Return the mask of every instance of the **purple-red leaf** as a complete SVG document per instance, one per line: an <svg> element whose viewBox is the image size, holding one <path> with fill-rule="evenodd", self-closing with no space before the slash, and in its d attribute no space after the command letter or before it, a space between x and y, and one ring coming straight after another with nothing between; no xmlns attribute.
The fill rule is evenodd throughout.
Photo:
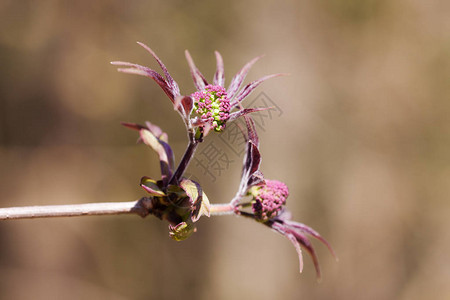
<svg viewBox="0 0 450 300"><path fill-rule="evenodd" d="M174 109L179 111L185 119L185 120L189 119L191 113L193 109L193 99L189 96L177 96L175 99L174 105Z"/></svg>
<svg viewBox="0 0 450 300"><path fill-rule="evenodd" d="M195 118L197 119L194 119L191 125L195 127L202 127L203 138L204 137L206 137L210 131L211 131L212 127L209 120L204 120L199 118Z"/></svg>
<svg viewBox="0 0 450 300"><path fill-rule="evenodd" d="M259 170L252 174L247 181L247 186L250 187L262 184L266 181L265 180L263 174Z"/></svg>
<svg viewBox="0 0 450 300"><path fill-rule="evenodd" d="M139 131L139 130L147 128L145 126L133 123L123 122L121 122L121 126L122 125L130 129Z"/></svg>
<svg viewBox="0 0 450 300"><path fill-rule="evenodd" d="M197 90L204 90L205 86L209 84L208 83L204 76L202 74L198 69L195 64L188 50L185 50L185 55L189 65L195 86Z"/></svg>
<svg viewBox="0 0 450 300"><path fill-rule="evenodd" d="M301 248L300 244L297 240L293 234L285 234L285 235L294 246L295 249L298 255L299 261L299 272L302 273L303 269L303 257Z"/></svg>
<svg viewBox="0 0 450 300"><path fill-rule="evenodd" d="M161 75L155 71L147 67L142 66L137 64L127 62L115 61L110 64L121 66L130 67L128 68L119 68L118 71L123 73L134 74L148 77L154 80L163 90L167 95L172 102L174 102L175 93L173 89Z"/></svg>
<svg viewBox="0 0 450 300"><path fill-rule="evenodd" d="M224 87L225 81L224 71L224 67L223 60L221 54L217 51L215 51L215 54L217 63L217 67L216 72L214 76L213 83L214 85L218 85L222 87Z"/></svg>
<svg viewBox="0 0 450 300"><path fill-rule="evenodd" d="M253 142L249 140L247 144L246 154L244 158L244 164L242 173L241 177L241 181L238 194L244 195L250 187L249 184L249 180L252 176L254 174L259 170L259 166L261 161L261 157L257 146Z"/></svg>
<svg viewBox="0 0 450 300"><path fill-rule="evenodd" d="M255 123L251 117L249 116L244 116L244 117L246 123L248 135L248 140L252 141L255 145L259 147L259 140L256 129Z"/></svg>
<svg viewBox="0 0 450 300"><path fill-rule="evenodd" d="M230 114L229 118L228 118L227 122L229 122L233 121L242 116L244 116L248 114L256 112L261 111L272 109L272 107L263 107L259 108L253 108L243 109Z"/></svg>
<svg viewBox="0 0 450 300"><path fill-rule="evenodd" d="M258 56L249 62L234 76L228 89L227 92L229 99L232 99L235 95L236 93L239 89L242 84L242 83L253 64L263 56Z"/></svg>
<svg viewBox="0 0 450 300"><path fill-rule="evenodd" d="M302 223L297 222L288 220L285 220L284 223L293 228L310 235L322 242L322 243L326 245L332 255L337 259L336 253L334 251L328 241L323 238L319 233L310 227Z"/></svg>
<svg viewBox="0 0 450 300"><path fill-rule="evenodd" d="M231 108L235 107L246 97L258 86L264 81L274 77L283 76L288 74L279 73L277 74L273 74L265 76L246 85L236 97L232 103L231 104Z"/></svg>
<svg viewBox="0 0 450 300"><path fill-rule="evenodd" d="M296 240L307 250L311 257L313 261L316 270L317 277L320 281L321 277L321 273L318 258L312 245L309 239L304 235L303 234L296 231L292 231L291 233L295 236Z"/></svg>
<svg viewBox="0 0 450 300"><path fill-rule="evenodd" d="M237 195L242 196L246 194L249 188L255 185L261 184L264 180L263 174L259 170L260 165L261 161L261 156L259 150L259 140L256 131L255 124L251 117L245 116L246 123L247 129L247 133L246 140L247 138L246 150L243 163L243 167L239 189Z"/></svg>
<svg viewBox="0 0 450 300"><path fill-rule="evenodd" d="M251 141L249 141L249 149L250 147L249 158L248 171L250 176L254 174L259 168L261 160L261 156L257 145L256 145Z"/></svg>
<svg viewBox="0 0 450 300"><path fill-rule="evenodd" d="M140 42L136 42L150 53L153 56L160 66L164 73L168 84L172 90L174 97L178 96L180 95L180 91L178 85L171 76L163 62L162 62L152 49L146 45Z"/></svg>

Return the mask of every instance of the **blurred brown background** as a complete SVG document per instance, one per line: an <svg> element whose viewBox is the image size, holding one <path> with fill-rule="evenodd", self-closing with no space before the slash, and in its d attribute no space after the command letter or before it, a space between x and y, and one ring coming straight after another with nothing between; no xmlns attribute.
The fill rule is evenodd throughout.
<svg viewBox="0 0 450 300"><path fill-rule="evenodd" d="M316 228L334 247L341 261L336 263L323 245L316 243L324 278L316 284L314 269L308 256L303 274L299 274L295 250L286 239L255 223L229 216L200 220L197 233L182 243L168 239L167 225L152 217L118 216L9 221L0 223L0 299L450 299L450 205L448 199L450 192L450 1L387 0L251 1L115 1L1 0L0 11L0 207L135 200L144 195L137 183L142 175L159 176L157 157L142 145L135 145L136 133L120 127L119 121L143 122L149 120L166 130L179 160L187 143L183 124L158 86L150 79L118 73L109 61L125 60L158 68L152 57L134 42L141 41L151 46L163 60L186 95L194 91L183 50L189 49L201 71L211 79L215 66L213 51L218 49L224 57L227 82L251 57L266 54L250 72L246 82L270 73L285 72L291 76L266 81L250 99L262 91L284 111L282 117L272 119L261 133L264 175L287 182L291 192L288 204L295 219ZM234 157L235 162L214 182L194 165L188 171L199 178L213 203L227 202L237 190L241 157Z"/></svg>

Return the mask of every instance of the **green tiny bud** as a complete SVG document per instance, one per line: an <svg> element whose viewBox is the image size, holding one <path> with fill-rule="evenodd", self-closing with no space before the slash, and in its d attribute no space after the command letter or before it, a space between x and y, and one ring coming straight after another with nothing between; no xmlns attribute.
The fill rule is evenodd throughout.
<svg viewBox="0 0 450 300"><path fill-rule="evenodd" d="M181 241L187 239L190 235L196 231L196 229L192 223L191 223L182 222L174 226L170 225L169 226L169 236L176 241Z"/></svg>

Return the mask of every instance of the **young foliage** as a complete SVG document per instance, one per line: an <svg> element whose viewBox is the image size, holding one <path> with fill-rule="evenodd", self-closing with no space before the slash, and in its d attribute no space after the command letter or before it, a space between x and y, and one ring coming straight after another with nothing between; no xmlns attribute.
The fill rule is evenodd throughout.
<svg viewBox="0 0 450 300"><path fill-rule="evenodd" d="M241 103L256 87L266 80L283 74L268 75L249 83L241 89L244 80L251 67L260 57L255 58L245 65L232 79L228 89L225 88L225 81L223 59L219 52L215 52L217 68L211 85L196 66L189 52L185 53L196 91L190 95L182 95L178 86L163 63L150 47L138 43L153 56L163 71L163 76L152 69L137 64L116 61L111 63L120 66L119 71L148 77L154 80L164 91L184 121L189 138L188 147L178 167L174 168L174 156L166 134L157 126L147 122L145 126L131 123L122 123L126 127L139 131L139 140L150 147L158 154L161 167L161 180L155 180L145 176L141 180L140 185L148 194L149 203L148 212L169 222L169 236L178 241L186 239L196 230L195 224L201 216L209 216L213 208L199 183L183 177L184 172L195 152L196 147L211 130L218 132L226 130L226 124L240 117L244 117L247 131L242 133L246 141L246 146L240 183L235 197L226 205L221 205L221 214L225 210L236 215L250 218L268 227L287 238L294 246L299 257L301 273L303 269L302 247L307 250L313 260L318 279L321 275L317 256L309 237L317 239L326 245L332 254L336 256L328 242L310 227L290 220L290 213L285 207L289 192L287 186L281 181L266 179L260 170L261 156L259 149L259 140L255 124L249 114L262 109L258 108L242 108Z"/></svg>

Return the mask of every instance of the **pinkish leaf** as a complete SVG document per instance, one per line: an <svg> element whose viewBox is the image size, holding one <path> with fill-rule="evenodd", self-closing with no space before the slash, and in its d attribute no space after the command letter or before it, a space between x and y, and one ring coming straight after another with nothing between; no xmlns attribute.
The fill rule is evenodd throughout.
<svg viewBox="0 0 450 300"><path fill-rule="evenodd" d="M216 72L214 76L213 83L214 85L218 85L219 86L224 87L225 81L224 71L224 67L223 60L221 54L217 51L215 51L215 53L217 64Z"/></svg>
<svg viewBox="0 0 450 300"><path fill-rule="evenodd" d="M150 53L155 59L158 63L163 71L167 80L168 85L171 87L174 97L178 96L180 95L180 91L178 85L171 76L166 67L163 63L151 48L144 44L140 42L136 42Z"/></svg>
<svg viewBox="0 0 450 300"><path fill-rule="evenodd" d="M251 140L249 143L250 152L249 150L249 161L248 167L249 165L248 171L249 169L249 175L253 175L254 173L258 171L261 161L261 156L257 145L255 145Z"/></svg>
<svg viewBox="0 0 450 300"><path fill-rule="evenodd" d="M208 120L204 120L198 117L196 117L192 122L192 126L196 127L200 127L203 126L209 122Z"/></svg>
<svg viewBox="0 0 450 300"><path fill-rule="evenodd" d="M255 123L251 117L249 116L244 116L244 117L246 124L248 135L248 140L252 141L255 145L259 147L259 140L256 129Z"/></svg>
<svg viewBox="0 0 450 300"><path fill-rule="evenodd" d="M294 246L295 249L298 255L299 261L299 272L302 273L303 269L303 257L301 248L300 244L297 240L294 235L290 234L285 234L285 235Z"/></svg>
<svg viewBox="0 0 450 300"><path fill-rule="evenodd" d="M208 121L203 127L203 136L206 137L208 135L212 128L211 124Z"/></svg>
<svg viewBox="0 0 450 300"><path fill-rule="evenodd" d="M283 76L287 74L277 73L279 74L274 74L265 76L246 85L236 97L232 103L230 104L232 109L233 108L235 107L246 97L258 86L263 82L268 79L280 76Z"/></svg>
<svg viewBox="0 0 450 300"><path fill-rule="evenodd" d="M168 179L172 176L172 172L174 164L174 158L172 150L169 145L165 142L156 137L150 130L146 129L140 129L140 136L143 142L147 145L151 147L159 156L160 163L163 180L166 184Z"/></svg>
<svg viewBox="0 0 450 300"><path fill-rule="evenodd" d="M250 187L263 184L265 181L263 174L258 170L253 174L250 177L247 181L247 186Z"/></svg>
<svg viewBox="0 0 450 300"><path fill-rule="evenodd" d="M313 261L317 276L317 279L320 280L321 278L321 273L318 258L316 253L309 239L304 235L296 231L291 231L291 234L293 234L298 242L308 251Z"/></svg>
<svg viewBox="0 0 450 300"><path fill-rule="evenodd" d="M248 183L253 181L251 179L253 174L257 173L263 175L259 171L259 166L261 161L261 157L257 146L253 142L249 140L247 143L247 147L246 152L244 159L244 163L238 195L244 195L250 187Z"/></svg>
<svg viewBox="0 0 450 300"><path fill-rule="evenodd" d="M195 64L188 50L185 50L185 55L189 65L191 72L191 74L193 78L194 84L197 90L204 90L205 86L209 84L208 83L204 76L202 74L195 65Z"/></svg>
<svg viewBox="0 0 450 300"><path fill-rule="evenodd" d="M229 118L228 118L227 122L229 122L233 121L242 116L244 116L248 114L256 112L261 111L272 109L272 107L263 107L259 108L253 108L243 109L230 114Z"/></svg>
<svg viewBox="0 0 450 300"><path fill-rule="evenodd" d="M249 62L234 76L228 89L227 92L229 99L232 99L235 95L241 86L246 76L250 69L256 61L260 59L263 56L258 56Z"/></svg>
<svg viewBox="0 0 450 300"><path fill-rule="evenodd" d="M244 116L246 123L247 129L247 133L246 140L247 138L246 150L243 163L243 167L239 189L237 195L242 196L246 194L249 188L255 185L261 184L264 180L263 174L259 170L260 165L261 161L261 156L259 150L259 140L257 135L255 126L254 122L250 116Z"/></svg>
<svg viewBox="0 0 450 300"><path fill-rule="evenodd" d="M199 118L195 118L197 119L194 119L191 125L195 127L201 127L203 131L202 130L203 136L204 137L206 137L210 131L211 131L212 127L209 121L208 120L204 120Z"/></svg>
<svg viewBox="0 0 450 300"><path fill-rule="evenodd" d="M179 111L182 115L185 120L189 119L191 112L192 114L193 106L193 99L189 96L178 96L175 98L174 109Z"/></svg>
<svg viewBox="0 0 450 300"><path fill-rule="evenodd" d="M157 138L162 139L161 137L163 136L166 137L167 135L167 134L163 132L161 128L159 126L155 125L148 121L145 122L147 128L149 129L151 133L157 137ZM165 141L166 143L169 141Z"/></svg>
<svg viewBox="0 0 450 300"><path fill-rule="evenodd" d="M145 126L133 123L123 122L121 122L121 126L122 125L130 129L136 130L138 131L142 129L143 129L147 128Z"/></svg>
<svg viewBox="0 0 450 300"><path fill-rule="evenodd" d="M119 68L118 71L123 73L134 74L148 77L154 80L163 90L167 95L172 102L174 102L175 93L171 86L167 82L160 74L150 68L146 67L136 64L125 62L115 61L110 64L129 67L130 68Z"/></svg>
<svg viewBox="0 0 450 300"><path fill-rule="evenodd" d="M328 241L323 238L319 233L310 227L302 223L297 222L288 220L285 220L284 223L291 227L310 235L322 242L322 243L326 245L332 255L337 259L336 253L334 251Z"/></svg>

